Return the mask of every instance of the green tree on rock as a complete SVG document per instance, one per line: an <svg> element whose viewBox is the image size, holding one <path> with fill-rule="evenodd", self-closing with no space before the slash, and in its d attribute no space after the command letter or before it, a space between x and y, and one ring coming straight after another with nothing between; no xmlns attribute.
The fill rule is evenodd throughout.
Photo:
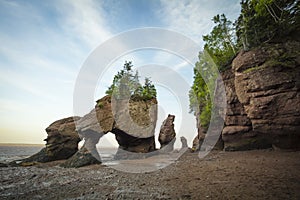
<svg viewBox="0 0 300 200"><path fill-rule="evenodd" d="M259 46L262 44L272 42L281 42L287 39L297 38L300 30L300 4L299 0L241 0L241 13L239 17L236 22L236 30L238 43L243 46L244 50L248 50L255 47Z"/></svg>
<svg viewBox="0 0 300 200"><path fill-rule="evenodd" d="M110 95L117 99L123 99L134 98L144 100L148 100L154 98L156 98L156 91L155 86L154 86L149 78L146 78L145 81L144 85L139 84L139 78L138 71L134 71L132 70L133 66L131 61L129 62L125 61L125 63L122 70L121 70L114 76L112 85L107 88L106 94Z"/></svg>
<svg viewBox="0 0 300 200"><path fill-rule="evenodd" d="M207 51L199 52L199 61L195 64L194 71L194 81L190 91L189 90L190 108L190 112L193 112L195 116L199 118L202 127L207 128L210 122L212 106L212 99L214 99L213 92L215 89L215 85L216 79L218 75L218 71L217 67Z"/></svg>
<svg viewBox="0 0 300 200"><path fill-rule="evenodd" d="M213 30L209 33L211 34L205 35L204 34L203 38L204 43L205 41L204 50L208 52L220 70L224 69L237 53L238 49L236 41L236 36L234 27L233 23L229 20L228 20L224 14L220 15L218 15L214 16L212 20L216 24L213 28Z"/></svg>

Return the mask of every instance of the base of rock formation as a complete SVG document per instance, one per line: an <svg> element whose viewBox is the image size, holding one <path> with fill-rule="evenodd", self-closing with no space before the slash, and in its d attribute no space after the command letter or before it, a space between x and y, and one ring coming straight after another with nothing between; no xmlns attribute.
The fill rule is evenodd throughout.
<svg viewBox="0 0 300 200"><path fill-rule="evenodd" d="M99 155L98 156L99 158L97 159L96 160L97 155L92 155L88 149L84 147L83 146L80 150L65 162L62 164L61 165L62 167L69 168L76 168L85 166L95 164L101 164L100 158Z"/></svg>
<svg viewBox="0 0 300 200"><path fill-rule="evenodd" d="M148 157L150 153L136 153L125 150L119 147L114 157L114 159L119 160L123 160L140 159L144 159Z"/></svg>
<svg viewBox="0 0 300 200"><path fill-rule="evenodd" d="M128 152L139 153L146 153L154 151L156 149L155 146L155 140L154 136L149 137L145 138L140 138L132 136L118 129L113 129L111 132L115 134L115 137L119 145L119 149L121 149Z"/></svg>

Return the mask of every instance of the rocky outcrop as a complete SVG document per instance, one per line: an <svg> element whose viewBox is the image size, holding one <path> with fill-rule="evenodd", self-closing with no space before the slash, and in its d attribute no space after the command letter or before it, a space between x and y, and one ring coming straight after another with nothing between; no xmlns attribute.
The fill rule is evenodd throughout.
<svg viewBox="0 0 300 200"><path fill-rule="evenodd" d="M28 158L18 161L18 165L27 165L26 163L46 162L58 160L67 159L78 151L78 144L80 139L77 133L74 121L80 120L80 117L69 117L54 122L45 129L48 135L46 139L46 146L39 152L33 155Z"/></svg>
<svg viewBox="0 0 300 200"><path fill-rule="evenodd" d="M205 138L205 134L202 133L202 132L198 132L197 136L193 139L192 148L192 152L199 151L202 144ZM199 131L199 129L197 130Z"/></svg>
<svg viewBox="0 0 300 200"><path fill-rule="evenodd" d="M114 126L111 132L114 133L120 149L117 153L116 158L128 158L132 157L135 158L134 154L125 155L121 152L146 153L151 152L155 150L155 139L154 137L157 118L157 99L146 100L132 99L128 101L124 100L112 101L112 110L114 114L114 120L115 118Z"/></svg>
<svg viewBox="0 0 300 200"><path fill-rule="evenodd" d="M156 99L147 100L131 99L116 100L109 96L105 96L97 101L95 108L89 113L80 119L77 123L77 128L81 137L85 139L85 143L82 148L86 149L84 154L80 154L80 156L74 155L72 163L77 162L74 160L81 158L86 154L85 163L87 165L89 157L91 164L94 163L94 157L101 163L101 159L96 149L96 145L101 137L108 132L115 134L116 139L119 145L119 149L115 158L122 159L135 158L137 154L150 152L155 150L155 143L154 134L157 117L157 103ZM69 167L67 163L65 166ZM93 154L93 157L89 156Z"/></svg>
<svg viewBox="0 0 300 200"><path fill-rule="evenodd" d="M296 42L288 42L281 44L271 44L246 52L240 52L237 57L233 60L232 69L228 70L222 74L227 96L227 111L225 121L225 126L222 132L222 138L225 144L225 150L244 150L274 147L284 149L296 149L300 147L300 51L300 43Z"/></svg>
<svg viewBox="0 0 300 200"><path fill-rule="evenodd" d="M188 147L187 139L186 138L182 136L183 137L180 137L181 142L182 146L181 144L181 149L189 148Z"/></svg>
<svg viewBox="0 0 300 200"><path fill-rule="evenodd" d="M163 148L163 151L168 152L173 151L176 138L176 132L175 134L174 124L175 116L169 114L167 118L164 120L160 129L160 131L158 139L160 143L161 147L162 150Z"/></svg>
<svg viewBox="0 0 300 200"><path fill-rule="evenodd" d="M221 73L222 79L225 87L227 104L224 125L221 136L221 140L217 143L221 148L223 140L225 150L243 150L267 148L292 149L300 149L300 43L295 41L276 44L265 44L264 46L245 52L241 51L233 61L231 67L226 71ZM193 141L193 146L192 150L198 150L205 138L206 131L201 126L201 122L197 121L198 134ZM219 94L216 94L217 99Z"/></svg>
<svg viewBox="0 0 300 200"><path fill-rule="evenodd" d="M193 140L191 151L192 152L196 152L200 150L206 136L206 134L204 134L201 132L198 133L198 134ZM215 144L214 144L212 149L215 150L223 150L224 148L224 141L222 140L222 136L220 135L217 139Z"/></svg>
<svg viewBox="0 0 300 200"><path fill-rule="evenodd" d="M256 148L262 148L261 144L253 137L257 134L253 132L251 120L250 120L245 111L244 107L241 102L240 102L236 93L235 86L235 77L233 71L230 69L222 73L223 82L225 87L227 104L227 107L224 124L225 122L224 128L222 131L222 139L224 142L224 146L225 150L244 150Z"/></svg>
<svg viewBox="0 0 300 200"><path fill-rule="evenodd" d="M290 149L300 148L300 42L287 42L280 44L270 44L260 48L247 52L241 52L233 61L232 66L234 73L234 83L237 97L243 107L248 119L244 118L235 118L237 121L240 120L238 129L240 133L253 141L260 147L268 147L272 145L277 148ZM232 134L229 129L227 134ZM238 140L244 140L243 137Z"/></svg>
<svg viewBox="0 0 300 200"><path fill-rule="evenodd" d="M65 118L57 121L53 123L48 127L47 126L46 131L48 135L46 139L45 138L46 144L46 152L48 156L55 160L64 159L68 158L77 152L80 139L76 130L75 123L77 121L81 118L79 117L68 117L70 118Z"/></svg>

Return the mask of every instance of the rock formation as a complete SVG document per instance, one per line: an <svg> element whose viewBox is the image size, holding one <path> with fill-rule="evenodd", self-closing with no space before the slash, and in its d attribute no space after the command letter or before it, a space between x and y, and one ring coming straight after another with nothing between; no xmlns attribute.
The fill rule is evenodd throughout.
<svg viewBox="0 0 300 200"><path fill-rule="evenodd" d="M241 103L250 122L251 126L246 127L239 132L243 132L244 141L251 138L249 142L254 143L260 147L268 147L272 145L277 148L290 149L295 149L300 147L300 42L287 42L279 44L271 44L264 47L258 48L248 52L241 52L233 61L232 66L235 76L234 80L236 93L238 99Z"/></svg>
<svg viewBox="0 0 300 200"><path fill-rule="evenodd" d="M176 135L174 127L174 122L175 116L169 114L167 118L164 120L160 129L159 137L158 139L161 145L161 149L165 152L168 152L173 151L174 147L174 144L176 139Z"/></svg>
<svg viewBox="0 0 300 200"><path fill-rule="evenodd" d="M78 144L80 139L76 131L74 120L76 121L80 119L80 117L69 117L54 122L45 129L48 135L46 139L45 138L46 143L46 147L39 152L29 157L19 161L19 165L26 165L26 163L45 162L53 161L58 160L67 159L78 151Z"/></svg>
<svg viewBox="0 0 300 200"><path fill-rule="evenodd" d="M118 159L134 158L141 153L147 153L155 150L155 143L154 134L157 117L157 103L156 99L146 100L135 99L123 100L115 100L109 96L105 96L97 101L95 108L89 113L80 119L77 123L77 128L80 136L85 139L85 143L82 148L88 149L79 152L79 156L75 154L70 166L80 167L81 162L75 160L86 156L84 164L85 165L89 164L88 160L90 159L91 164L95 163L94 158L96 158L100 163L101 159L96 149L96 145L101 137L108 132L115 134L116 139L119 145L119 149L116 155ZM63 166L70 167L67 163ZM79 163L77 165L73 163Z"/></svg>
<svg viewBox="0 0 300 200"><path fill-rule="evenodd" d="M252 130L252 125L251 121L248 117L243 106L239 100L236 93L234 80L235 78L233 71L230 69L222 73L223 82L225 87L227 100L227 112L226 112L224 128L222 132L222 139L225 144L225 150L243 150L257 148L262 148L261 144L254 141L250 142L249 140L254 134ZM245 138L241 141L240 138ZM245 142L245 144L241 143Z"/></svg>
<svg viewBox="0 0 300 200"><path fill-rule="evenodd" d="M182 136L183 137L180 137L181 142L182 144L181 149L183 149L188 148L187 139L186 138Z"/></svg>
<svg viewBox="0 0 300 200"><path fill-rule="evenodd" d="M222 131L222 138L225 150L242 150L266 148L295 149L300 149L300 50L300 42L293 41L277 44L268 44L258 48L245 52L240 52L232 63L232 67L221 74L225 87L227 99L227 108L224 127ZM198 135L194 141L194 149L198 148L205 136L201 130L201 122L198 126Z"/></svg>
<svg viewBox="0 0 300 200"><path fill-rule="evenodd" d="M76 167L75 168L89 165L94 164L99 164L102 162L95 157L99 156L98 153L93 155L86 147L83 147L78 151L70 158L65 162L60 165L61 167L72 168Z"/></svg>
<svg viewBox="0 0 300 200"><path fill-rule="evenodd" d="M193 142L192 148L192 152L199 151L202 144L205 138L205 134L201 133L203 132L198 132L198 133L194 139Z"/></svg>

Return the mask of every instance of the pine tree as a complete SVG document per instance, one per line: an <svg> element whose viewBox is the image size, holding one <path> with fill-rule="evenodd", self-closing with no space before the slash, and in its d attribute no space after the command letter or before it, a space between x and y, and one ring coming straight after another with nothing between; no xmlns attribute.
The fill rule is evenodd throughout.
<svg viewBox="0 0 300 200"><path fill-rule="evenodd" d="M154 98L156 98L156 91L155 86L154 86L149 78L147 78L146 77L144 86L142 86L139 82L139 78L138 71L133 72L132 68L133 68L132 62L126 62L125 60L125 63L122 70L121 70L114 76L112 85L107 88L106 94L110 95L117 99L123 99L134 98L138 99L147 100Z"/></svg>
<svg viewBox="0 0 300 200"><path fill-rule="evenodd" d="M211 34L205 35L204 34L203 38L204 43L205 41L204 50L208 52L220 70L223 70L228 64L236 54L238 49L236 41L236 36L234 27L233 23L229 20L228 20L224 14L220 15L218 15L214 16L212 20L216 24L213 28L213 30L209 33Z"/></svg>

